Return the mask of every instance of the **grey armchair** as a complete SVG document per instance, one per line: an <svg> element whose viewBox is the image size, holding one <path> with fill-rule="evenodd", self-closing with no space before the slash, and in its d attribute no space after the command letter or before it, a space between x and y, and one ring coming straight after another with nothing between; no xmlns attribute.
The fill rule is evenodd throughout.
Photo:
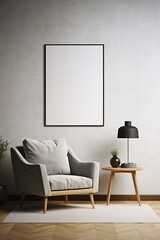
<svg viewBox="0 0 160 240"><path fill-rule="evenodd" d="M93 193L98 191L99 179L99 162L83 162L79 160L70 147L68 147L68 153L67 153L70 169L70 174L64 175L65 174L49 175L48 176L45 164L37 163L29 163L25 158L24 146L20 146L16 148L11 148L11 155L13 170L14 175L16 184L18 191L22 193L22 197L20 205L21 207L23 203L27 194L31 194L35 195L42 196L44 200L44 214L47 210L48 197L53 196L58 196L65 195L65 200L66 204L68 195L83 194L89 194L91 203L94 209L94 200Z"/></svg>

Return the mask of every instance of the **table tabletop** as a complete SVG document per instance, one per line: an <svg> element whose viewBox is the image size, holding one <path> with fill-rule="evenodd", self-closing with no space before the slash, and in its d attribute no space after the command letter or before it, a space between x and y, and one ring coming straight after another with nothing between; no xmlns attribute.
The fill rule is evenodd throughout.
<svg viewBox="0 0 160 240"><path fill-rule="evenodd" d="M132 172L139 171L143 169L142 167L130 168L123 168L119 167L115 168L111 167L102 167L102 170L110 171L115 172Z"/></svg>

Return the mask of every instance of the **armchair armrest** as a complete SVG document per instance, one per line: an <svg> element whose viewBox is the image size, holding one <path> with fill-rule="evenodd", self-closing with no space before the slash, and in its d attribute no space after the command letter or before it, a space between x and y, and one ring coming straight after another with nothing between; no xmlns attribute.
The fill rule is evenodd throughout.
<svg viewBox="0 0 160 240"><path fill-rule="evenodd" d="M15 148L11 148L11 156L14 175L14 176L18 190L21 192L38 195L41 196L50 196L51 192L48 180L46 168L44 164L32 164L26 161L19 151Z"/></svg>
<svg viewBox="0 0 160 240"><path fill-rule="evenodd" d="M74 154L73 150L69 147L68 148L68 157L71 170L71 173L74 175L82 176L87 177L92 179L93 185L93 191L96 192L98 191L99 185L99 173L100 163L98 162L83 162Z"/></svg>

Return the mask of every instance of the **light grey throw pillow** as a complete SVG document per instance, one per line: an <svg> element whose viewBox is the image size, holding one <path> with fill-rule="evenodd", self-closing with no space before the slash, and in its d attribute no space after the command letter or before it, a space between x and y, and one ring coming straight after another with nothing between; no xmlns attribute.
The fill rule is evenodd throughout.
<svg viewBox="0 0 160 240"><path fill-rule="evenodd" d="M51 140L45 140L41 141L30 139L25 139L23 142L24 149L26 156L26 160L31 163L38 163L45 164L46 166L47 171L48 175L63 174L70 174L70 168L68 159L67 154L68 151L66 141L64 138L55 141Z"/></svg>

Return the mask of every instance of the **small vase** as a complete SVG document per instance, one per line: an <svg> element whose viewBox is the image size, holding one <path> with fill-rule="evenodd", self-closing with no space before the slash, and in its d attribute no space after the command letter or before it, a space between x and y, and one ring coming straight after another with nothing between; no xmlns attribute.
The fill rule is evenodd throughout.
<svg viewBox="0 0 160 240"><path fill-rule="evenodd" d="M113 156L110 160L110 163L113 168L117 168L120 164L120 160L117 156Z"/></svg>

